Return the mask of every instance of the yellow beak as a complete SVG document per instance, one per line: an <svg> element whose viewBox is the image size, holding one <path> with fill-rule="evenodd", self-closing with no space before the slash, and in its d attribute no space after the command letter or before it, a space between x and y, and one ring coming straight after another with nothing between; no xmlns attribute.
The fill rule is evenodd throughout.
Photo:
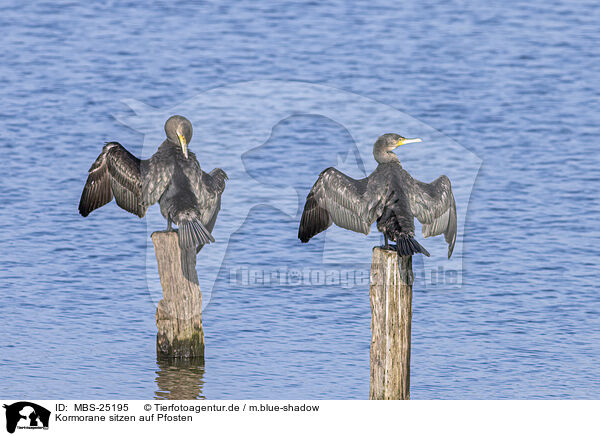
<svg viewBox="0 0 600 436"><path fill-rule="evenodd" d="M402 138L396 143L396 147L407 144L412 143L422 142L422 139L420 138Z"/></svg>
<svg viewBox="0 0 600 436"><path fill-rule="evenodd" d="M186 159L188 158L188 155L187 142L185 138L182 134L178 133L177 133L182 151Z"/></svg>

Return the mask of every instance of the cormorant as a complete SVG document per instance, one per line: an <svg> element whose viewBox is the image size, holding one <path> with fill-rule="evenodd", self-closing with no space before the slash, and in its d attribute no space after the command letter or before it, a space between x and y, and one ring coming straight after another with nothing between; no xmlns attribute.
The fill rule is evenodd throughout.
<svg viewBox="0 0 600 436"><path fill-rule="evenodd" d="M118 142L108 142L89 170L89 175L81 196L79 207L80 214L85 217L94 210L108 203L114 197L118 206L140 217L144 216L148 208L158 201L162 215L167 219L167 231L173 230L172 223L177 224L180 246L187 248L194 248L198 251L206 244L215 241L211 234L221 205L221 196L225 188L226 173L217 167L208 174L201 169L194 153L188 150L193 131L191 122L184 117L176 115L169 118L165 124L166 139L159 147L156 153L148 160L141 160L130 153Z"/></svg>
<svg viewBox="0 0 600 436"><path fill-rule="evenodd" d="M430 184L416 180L403 168L398 158L392 150L403 144L421 142L420 138L408 139L396 134L389 133L380 136L373 146L373 154L379 166L365 179L355 180L332 167L323 171L309 193L305 205L299 228L298 237L304 244L317 234L327 229L333 223L343 228L369 235L371 225L377 220L377 229L384 234L385 248L389 250L388 239L396 242L396 249L399 255L408 256L419 252L429 257L429 252L414 239L414 220L415 216L422 224L423 237L435 236L443 233L448 244L448 259L454 250L457 230L456 206L449 179L444 174Z"/></svg>

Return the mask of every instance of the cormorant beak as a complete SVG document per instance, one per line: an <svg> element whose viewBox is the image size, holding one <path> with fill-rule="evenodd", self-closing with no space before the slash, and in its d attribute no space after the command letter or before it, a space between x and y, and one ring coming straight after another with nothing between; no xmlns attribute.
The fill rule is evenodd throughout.
<svg viewBox="0 0 600 436"><path fill-rule="evenodd" d="M188 158L188 155L187 142L185 138L182 134L178 133L177 133L182 151L186 159Z"/></svg>
<svg viewBox="0 0 600 436"><path fill-rule="evenodd" d="M423 142L421 138L402 138L400 139L399 139L394 148L398 147L399 146L411 143Z"/></svg>

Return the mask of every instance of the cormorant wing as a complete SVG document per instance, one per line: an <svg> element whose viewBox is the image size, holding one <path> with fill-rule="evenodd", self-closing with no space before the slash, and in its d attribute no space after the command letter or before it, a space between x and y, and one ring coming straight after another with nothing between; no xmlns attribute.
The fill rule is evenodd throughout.
<svg viewBox="0 0 600 436"><path fill-rule="evenodd" d="M210 218L205 227L209 230L208 231L212 233L219 212L221 207L221 200L220 196L218 196L210 214Z"/></svg>
<svg viewBox="0 0 600 436"><path fill-rule="evenodd" d="M412 178L413 183L409 183L407 187L407 192L410 202L412 212L422 225L422 231L424 237L439 235L443 233L446 241L449 245L448 254L449 259L453 251L456 239L457 229L457 218L455 200L451 188L451 183L447 176L443 175L430 184L424 183Z"/></svg>
<svg viewBox="0 0 600 436"><path fill-rule="evenodd" d="M201 206L203 219L206 229L212 233L216 222L217 217L221 207L221 196L225 188L225 181L229 179L227 175L221 168L215 168L209 173L202 171L202 188L199 194L201 198L198 199ZM197 252L199 252L204 245L197 246Z"/></svg>
<svg viewBox="0 0 600 436"><path fill-rule="evenodd" d="M113 197L121 208L143 218L147 209L141 202L141 193L142 185L140 169L140 160L129 152L120 144L116 142L108 142L103 148L101 153L89 169L89 174L80 199L79 208L80 214L85 217L94 210L110 202Z"/></svg>
<svg viewBox="0 0 600 436"><path fill-rule="evenodd" d="M219 212L221 207L221 196L225 188L225 182L228 178L227 174L219 168L215 168L208 174L203 171L203 183L206 189L210 191L215 197L214 201L209 201L207 205L209 212L208 214L210 217L206 225L206 227L211 233L213 229Z"/></svg>
<svg viewBox="0 0 600 436"><path fill-rule="evenodd" d="M369 183L369 178L374 175L358 180L352 178L334 168L328 168L321 173L308 195L299 227L298 237L302 242L306 242L315 235L325 230L334 223L340 227L369 235L371 225L383 211L387 197L386 193L389 189L388 184Z"/></svg>

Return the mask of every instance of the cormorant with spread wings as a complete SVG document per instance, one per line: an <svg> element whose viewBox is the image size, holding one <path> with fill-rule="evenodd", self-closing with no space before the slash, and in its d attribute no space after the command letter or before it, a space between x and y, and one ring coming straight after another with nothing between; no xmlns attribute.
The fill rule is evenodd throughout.
<svg viewBox="0 0 600 436"><path fill-rule="evenodd" d="M384 234L385 248L389 248L388 240L395 241L398 254L402 256L408 256L419 253L429 256L429 252L414 239L414 220L415 216L421 223L424 237L439 235L443 233L448 244L448 259L452 254L456 240L457 226L456 206L449 179L444 174L430 184L416 180L403 168L393 150L403 144L421 142L420 138L408 139L396 134L383 134L374 144L373 153L378 165L374 172L364 179L356 180L333 168L324 170L308 194L299 228L298 237L304 244L317 234L325 230L334 223L340 227L369 235L371 225L377 220L377 229Z"/></svg>
<svg viewBox="0 0 600 436"><path fill-rule="evenodd" d="M221 204L221 196L225 188L226 173L217 167L208 174L201 169L194 153L187 149L193 133L191 122L182 116L176 115L169 118L165 124L166 139L159 147L156 153L148 160L140 160L129 152L118 142L108 142L89 170L89 175L81 196L79 207L80 214L85 217L94 210L110 202L114 197L118 206L140 217L144 216L148 208L158 201L162 214L167 220L167 230L172 230L172 223L177 224L180 245L185 248L194 248L198 251L206 244L214 241L212 233Z"/></svg>

